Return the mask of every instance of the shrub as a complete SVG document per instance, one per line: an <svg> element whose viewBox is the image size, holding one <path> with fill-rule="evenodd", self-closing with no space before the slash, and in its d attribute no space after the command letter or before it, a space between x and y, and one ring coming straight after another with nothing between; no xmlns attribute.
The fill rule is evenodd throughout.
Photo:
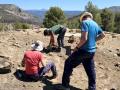
<svg viewBox="0 0 120 90"><path fill-rule="evenodd" d="M3 29L3 25L4 24L0 23L0 31L4 30Z"/></svg>
<svg viewBox="0 0 120 90"><path fill-rule="evenodd" d="M29 29L31 27L29 25L25 23L21 23L17 22L18 23L14 23L14 28L15 30L20 29Z"/></svg>
<svg viewBox="0 0 120 90"><path fill-rule="evenodd" d="M46 12L45 19L43 21L43 25L47 28L49 28L55 25L60 24L64 25L65 21L66 21L66 17L65 17L64 13L61 8L57 7L52 7Z"/></svg>

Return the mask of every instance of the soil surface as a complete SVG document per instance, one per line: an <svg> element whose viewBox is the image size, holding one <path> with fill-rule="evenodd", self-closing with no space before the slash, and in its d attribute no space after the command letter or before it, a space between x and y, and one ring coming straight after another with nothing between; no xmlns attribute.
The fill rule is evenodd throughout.
<svg viewBox="0 0 120 90"><path fill-rule="evenodd" d="M64 63L68 55L66 55L66 49L62 48L61 52L56 52L44 53L48 59L53 61L57 67L58 75L57 79L51 80L44 78L42 80L35 82L29 82L18 80L14 75L15 72L17 68L23 69L25 68L21 67L21 62L25 51L31 49L31 45L34 41L39 40L43 42L45 47L46 46L49 44L49 37L44 37L43 34L43 29L39 30L41 31L33 30L14 31L4 32L0 32L0 56L9 57L8 62L11 62L12 64L11 72L7 74L0 74L0 90L54 90L54 86L61 83L61 80L63 71ZM119 34L107 33L106 31L106 35L105 39L101 40L102 41L97 42L97 51L94 59L95 61L96 71L97 77L97 90L120 90L120 36ZM75 68L71 77L70 86L71 84L71 90L86 90L88 85L88 81L87 76L82 65L82 64ZM65 46L71 46L72 50L75 46L77 41L78 43L79 39L79 35L77 34L75 42L71 44L69 43L68 42L68 37L66 34L65 41Z"/></svg>

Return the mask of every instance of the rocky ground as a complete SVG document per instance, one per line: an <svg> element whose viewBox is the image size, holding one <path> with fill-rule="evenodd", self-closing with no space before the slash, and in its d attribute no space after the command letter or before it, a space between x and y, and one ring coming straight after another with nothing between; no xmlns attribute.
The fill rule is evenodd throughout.
<svg viewBox="0 0 120 90"><path fill-rule="evenodd" d="M44 42L44 45L47 46L49 42L49 37L44 37L42 33L42 31L38 32L35 30L25 30L23 31L14 31L4 32L0 32L0 57L3 56L8 57L10 62L12 63L12 69L11 73L5 74L0 74L0 90L54 90L53 86L54 87L57 84L61 83L61 79L63 71L64 63L65 59L68 57L65 53L66 51L64 48L60 53L52 52L51 52L47 54L43 53L47 56L48 59L53 60L57 67L57 70L59 75L57 79L52 81L45 79L42 80L37 82L29 82L21 81L15 78L14 73L18 67L19 68L22 69L20 63L23 57L24 52L30 48L31 43L37 40L42 40L40 41ZM105 39L97 43L97 51L95 57L95 61L97 76L97 90L120 90L120 35L118 34L106 33L106 35ZM76 68L75 68L71 77L71 81L70 84L71 86L71 90L86 90L87 88L87 78L86 74L82 65L81 65ZM77 35L76 39L76 42L75 42L72 44L67 43L68 38L66 35L65 40L65 45L74 47L79 38Z"/></svg>

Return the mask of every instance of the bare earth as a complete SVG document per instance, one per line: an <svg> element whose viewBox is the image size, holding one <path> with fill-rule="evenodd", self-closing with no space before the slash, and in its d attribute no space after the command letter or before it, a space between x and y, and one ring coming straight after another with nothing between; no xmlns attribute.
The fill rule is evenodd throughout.
<svg viewBox="0 0 120 90"><path fill-rule="evenodd" d="M0 56L4 56L9 57L9 61L12 62L12 72L7 74L0 74L0 90L54 90L54 86L61 83L61 79L63 71L64 63L65 59L69 56L65 55L65 49L61 49L63 50L59 53L51 52L47 54L44 55L46 55L48 59L53 60L57 67L57 70L59 75L57 79L52 81L44 79L42 81L34 82L29 82L21 81L15 78L14 74L13 74L17 68L22 68L20 64L21 61L23 57L24 52L29 49L30 49L30 45L31 45L33 41L40 40L47 46L49 42L49 37L44 37L41 30L41 32L36 32L36 30L27 30L25 31L16 31L4 32L0 32ZM105 39L97 43L97 51L95 57L95 61L97 77L97 90L120 90L120 35L118 34L116 34L106 33L106 35ZM71 89L72 90L86 90L87 88L87 78L86 74L82 65L81 65L76 68L75 68L71 77L71 83L70 81ZM77 34L76 41L74 44L71 44L67 43L68 37L65 37L65 45L69 45L72 46L73 49L76 43L79 39L78 35Z"/></svg>

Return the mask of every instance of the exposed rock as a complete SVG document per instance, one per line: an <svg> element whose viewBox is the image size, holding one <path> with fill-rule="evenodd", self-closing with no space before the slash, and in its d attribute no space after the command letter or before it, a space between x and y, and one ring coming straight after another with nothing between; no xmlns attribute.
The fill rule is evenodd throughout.
<svg viewBox="0 0 120 90"><path fill-rule="evenodd" d="M25 87L27 86L23 84L23 87Z"/></svg>
<svg viewBox="0 0 120 90"><path fill-rule="evenodd" d="M0 56L0 73L9 73L11 70L12 65L9 61L8 63L9 59L9 58L4 56Z"/></svg>
<svg viewBox="0 0 120 90"><path fill-rule="evenodd" d="M100 68L103 69L105 68L104 65L99 65Z"/></svg>
<svg viewBox="0 0 120 90"><path fill-rule="evenodd" d="M118 47L116 50L118 53L120 50Z"/></svg>
<svg viewBox="0 0 120 90"><path fill-rule="evenodd" d="M112 35L112 38L116 38L117 36L116 35Z"/></svg>
<svg viewBox="0 0 120 90"><path fill-rule="evenodd" d="M120 52L116 54L118 55L116 56L120 57Z"/></svg>
<svg viewBox="0 0 120 90"><path fill-rule="evenodd" d="M110 52L112 52L112 50L107 50Z"/></svg>
<svg viewBox="0 0 120 90"><path fill-rule="evenodd" d="M117 57L119 55L115 54L113 56Z"/></svg>
<svg viewBox="0 0 120 90"><path fill-rule="evenodd" d="M118 67L120 68L120 62L117 63L113 66Z"/></svg>
<svg viewBox="0 0 120 90"><path fill-rule="evenodd" d="M69 38L68 43L72 43L76 40L75 39L74 35L73 35L69 36Z"/></svg>
<svg viewBox="0 0 120 90"><path fill-rule="evenodd" d="M11 45L13 46L17 46L15 47L21 48L21 47L18 42L16 42Z"/></svg>

